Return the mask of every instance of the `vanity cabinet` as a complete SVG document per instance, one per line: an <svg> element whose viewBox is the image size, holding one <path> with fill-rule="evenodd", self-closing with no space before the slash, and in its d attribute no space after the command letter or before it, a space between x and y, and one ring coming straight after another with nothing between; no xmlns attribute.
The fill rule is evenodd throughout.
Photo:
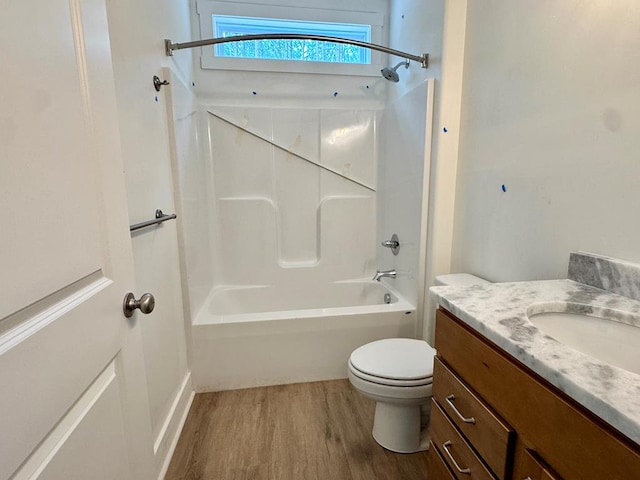
<svg viewBox="0 0 640 480"><path fill-rule="evenodd" d="M623 480L640 479L640 447L458 319L448 311L441 309L437 311L435 347L438 353L434 366L433 396L431 420L431 449L427 480L449 479L550 480Z"/></svg>

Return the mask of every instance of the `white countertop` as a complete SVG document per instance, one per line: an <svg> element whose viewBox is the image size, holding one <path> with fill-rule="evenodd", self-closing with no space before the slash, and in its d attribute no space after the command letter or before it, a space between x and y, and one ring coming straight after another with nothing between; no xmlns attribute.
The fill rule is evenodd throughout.
<svg viewBox="0 0 640 480"><path fill-rule="evenodd" d="M545 281L502 283L471 286L444 286L430 288L441 306L455 315L475 330L638 444L640 444L640 376L589 356L560 343L540 330L529 321L526 312L563 311L596 315L600 312L614 313L616 318L623 322L640 327L640 301L612 293L571 280L551 280Z"/></svg>

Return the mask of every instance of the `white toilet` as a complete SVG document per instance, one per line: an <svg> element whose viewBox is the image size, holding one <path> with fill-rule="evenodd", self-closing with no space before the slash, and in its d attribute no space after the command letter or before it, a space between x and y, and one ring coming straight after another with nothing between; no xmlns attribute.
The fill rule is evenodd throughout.
<svg viewBox="0 0 640 480"><path fill-rule="evenodd" d="M373 437L380 445L389 450L401 453L410 453L426 450L429 443L428 424L432 390L433 360L436 352L426 341L403 338L391 338L372 342L362 346L353 351L348 362L348 377L353 387L366 397L376 401L376 405L373 430ZM488 284L489 282L469 274L450 274L436 277L436 285L473 285Z"/></svg>

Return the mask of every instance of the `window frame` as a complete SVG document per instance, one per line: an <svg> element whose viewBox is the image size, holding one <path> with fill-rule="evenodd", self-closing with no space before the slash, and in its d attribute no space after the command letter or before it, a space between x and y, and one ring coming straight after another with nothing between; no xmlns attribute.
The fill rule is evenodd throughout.
<svg viewBox="0 0 640 480"><path fill-rule="evenodd" d="M213 15L222 15L292 20L360 24L371 25L371 43L381 44L385 16L381 13L330 9L319 9L302 7L232 3L220 1L197 1L196 7L199 18L201 39L214 38ZM354 64L308 61L219 57L215 56L215 46L204 46L201 53L200 59L201 69L255 71L349 75L370 76L378 76L382 66L382 52L370 50L371 64Z"/></svg>

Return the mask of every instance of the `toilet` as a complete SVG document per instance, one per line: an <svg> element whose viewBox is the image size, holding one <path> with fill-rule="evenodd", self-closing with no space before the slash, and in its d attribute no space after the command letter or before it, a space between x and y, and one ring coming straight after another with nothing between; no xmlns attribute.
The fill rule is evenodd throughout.
<svg viewBox="0 0 640 480"><path fill-rule="evenodd" d="M429 441L428 425L432 390L433 364L435 351L426 341L406 338L389 338L375 341L364 345L353 351L348 362L348 378L356 390L366 397L376 401L373 431L373 436L377 443L389 450L400 453L412 453L428 449ZM480 278L467 274L449 274L436 277L436 285L479 285L491 283Z"/></svg>

